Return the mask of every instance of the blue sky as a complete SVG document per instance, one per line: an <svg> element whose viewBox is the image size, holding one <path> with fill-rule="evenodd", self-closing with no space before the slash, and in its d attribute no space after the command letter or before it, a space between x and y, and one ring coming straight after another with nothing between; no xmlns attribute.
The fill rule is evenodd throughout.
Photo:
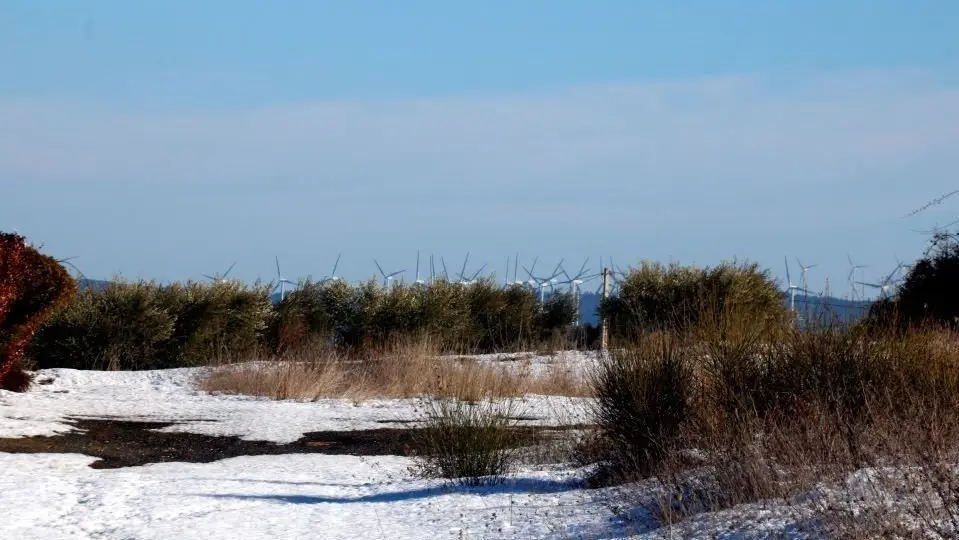
<svg viewBox="0 0 959 540"><path fill-rule="evenodd" d="M815 289L829 276L833 291L844 294L849 252L870 278L921 253L926 239L914 230L953 220L959 202L949 202L910 219L901 216L939 194L959 187L959 4L949 1L656 2L646 1L372 1L334 2L6 0L0 11L0 230L16 228L57 256L74 255L88 276L171 279L197 278L237 262L235 277L271 279L274 256L280 256L287 277L324 276L342 250L341 275L356 279L372 276L374 256L390 269L413 268L417 249L460 262L467 251L502 272L507 254L550 262L610 256L623 265L643 259L708 264L734 258L756 260L781 276L783 255L821 265L809 273Z"/></svg>

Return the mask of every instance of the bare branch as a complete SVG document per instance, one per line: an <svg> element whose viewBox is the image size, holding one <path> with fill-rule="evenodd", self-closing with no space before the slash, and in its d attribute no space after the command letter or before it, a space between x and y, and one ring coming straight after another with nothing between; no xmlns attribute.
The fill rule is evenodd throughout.
<svg viewBox="0 0 959 540"><path fill-rule="evenodd" d="M957 194L959 194L959 190L955 190L950 192L928 202L926 204L902 217L907 218L915 215L933 206L940 204L949 198Z"/></svg>

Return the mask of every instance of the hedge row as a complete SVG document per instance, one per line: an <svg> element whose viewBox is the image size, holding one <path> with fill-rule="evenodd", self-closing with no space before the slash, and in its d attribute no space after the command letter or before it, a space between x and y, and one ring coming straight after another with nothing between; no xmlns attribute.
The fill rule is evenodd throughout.
<svg viewBox="0 0 959 540"><path fill-rule="evenodd" d="M113 282L103 291L85 290L41 328L27 354L39 368L64 367L95 369L151 369L203 365L219 360L242 360L258 355L277 355L319 345L355 353L385 347L401 339L426 336L443 349L461 352L487 352L570 345L596 333L572 334L576 311L574 295L557 291L541 301L535 291L525 286L503 287L488 279L469 285L447 282L381 287L375 280L353 285L342 281L304 282L275 306L270 298L270 286L251 286L235 283L194 283L163 285L153 282ZM627 340L641 332L695 323L704 306L743 306L785 323L787 313L776 283L754 265L728 264L703 269L645 263L625 276L619 295L606 301L601 308L610 321L613 339Z"/></svg>
<svg viewBox="0 0 959 540"><path fill-rule="evenodd" d="M276 305L271 302L269 286L251 286L235 283L194 283L163 285L153 282L114 282L104 290L83 290L37 332L27 356L39 368L64 367L82 369L158 369L209 364L218 360L237 361L260 355L282 354L305 346L326 345L353 352L386 346L397 339L426 334L442 347L477 353L535 346L549 339L564 339L576 313L571 294L553 293L542 304L532 290L521 287L501 288L486 280L467 286L442 281L431 285L398 285L384 289L373 281L353 286L344 282L305 282Z"/></svg>

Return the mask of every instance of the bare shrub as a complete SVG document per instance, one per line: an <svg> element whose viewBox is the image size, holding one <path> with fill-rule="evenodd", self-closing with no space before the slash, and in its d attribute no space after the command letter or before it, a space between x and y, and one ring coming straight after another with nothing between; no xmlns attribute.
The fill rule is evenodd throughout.
<svg viewBox="0 0 959 540"><path fill-rule="evenodd" d="M456 483L472 486L501 483L515 465L517 456L516 411L512 401L500 402L487 401L471 402L455 398L426 401L422 428L415 443L419 452L410 472L423 477L448 479Z"/></svg>
<svg viewBox="0 0 959 540"><path fill-rule="evenodd" d="M605 458L606 472L623 479L632 479L649 474L672 447L689 415L693 381L686 352L675 337L666 334L649 337L626 349L613 352L598 370L594 383L596 396L595 419L609 442L608 449L612 452Z"/></svg>
<svg viewBox="0 0 959 540"><path fill-rule="evenodd" d="M600 449L600 460L612 466L613 472L600 480L654 478L661 487L661 496L636 502L666 523L678 523L689 515L759 501L775 501L794 512L804 526L832 536L857 538L860 530L882 536L955 538L959 522L959 352L955 334L935 328L913 328L886 334L867 328L823 326L807 330L788 330L747 311L723 309L701 312L694 326L639 336L642 340L613 355L596 380L601 433L593 447Z"/></svg>

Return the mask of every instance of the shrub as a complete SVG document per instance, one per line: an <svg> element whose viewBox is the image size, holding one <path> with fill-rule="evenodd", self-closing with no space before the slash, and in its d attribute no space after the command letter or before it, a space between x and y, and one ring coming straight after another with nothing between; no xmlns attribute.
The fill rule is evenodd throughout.
<svg viewBox="0 0 959 540"><path fill-rule="evenodd" d="M959 289L956 285L959 280L959 235L942 233L934 236L925 257L919 260L913 267L899 288L894 298L877 304L871 313L873 319L888 323L894 321L898 326L919 325L928 322L947 325L959 330Z"/></svg>
<svg viewBox="0 0 959 540"><path fill-rule="evenodd" d="M601 308L610 321L611 336L629 339L644 331L668 330L684 331L697 325L700 317L710 307L722 312L727 304L756 312L774 321L785 322L787 315L782 293L766 271L760 270L756 264L725 263L713 268L701 268L672 264L668 266L644 261L640 267L631 269L621 284L619 295L606 301Z"/></svg>
<svg viewBox="0 0 959 540"><path fill-rule="evenodd" d="M76 284L63 267L53 258L43 255L33 248L26 245L24 237L14 234L0 233L0 388L23 392L29 385L29 378L23 371L21 361L24 351L42 323L50 316L57 306L67 301L76 290Z"/></svg>
<svg viewBox="0 0 959 540"><path fill-rule="evenodd" d="M609 453L604 457L605 473L625 480L648 474L671 449L690 413L690 401L693 391L690 364L683 349L673 336L664 334L649 337L624 349L612 351L607 359L600 364L593 382L596 399L594 418L608 442Z"/></svg>
<svg viewBox="0 0 959 540"><path fill-rule="evenodd" d="M162 356L168 359L165 363L178 366L192 366L208 364L212 358L225 357L232 359L253 357L262 347L264 336L273 313L268 288L263 286L250 287L233 282L206 284L189 282L185 284L175 284L159 288L159 301L173 317L173 332L166 343Z"/></svg>
<svg viewBox="0 0 959 540"><path fill-rule="evenodd" d="M663 497L638 503L670 524L694 512L713 511L747 502L777 500L793 504L800 492L808 495L801 505L845 522L823 524L848 531L868 525L863 518L901 524L907 518L917 530L951 537L959 518L959 475L954 467L959 426L959 341L955 333L937 328L906 328L895 334L839 325L797 330L780 326L763 315L728 304L721 310L711 307L696 315L698 326L644 333L640 341L612 351L594 381L600 437L592 440L591 457L605 466L595 481L626 480L652 476L663 490ZM861 512L863 494L845 483L852 473L865 467L871 468L861 479L877 498L896 496L895 508L876 506L877 516Z"/></svg>
<svg viewBox="0 0 959 540"><path fill-rule="evenodd" d="M60 309L40 330L27 355L40 367L66 367L78 369L158 369L206 364L218 357L242 358L253 354L261 345L271 312L266 287L247 287L232 283L165 285L143 281L129 283L114 280L104 291L84 290L69 304Z"/></svg>
<svg viewBox="0 0 959 540"><path fill-rule="evenodd" d="M396 285L384 289L373 280L353 287L343 282L323 283L306 282L279 303L269 334L271 345L276 353L311 344L315 341L334 344L347 350L382 349L396 340L429 336L443 348L479 352L490 352L517 347L550 338L557 334L563 335L574 319L575 309L570 295L555 294L542 307L534 292L527 288L514 286L503 289L487 278L468 285L443 281L430 284Z"/></svg>
<svg viewBox="0 0 959 540"><path fill-rule="evenodd" d="M419 454L411 470L415 474L429 478L445 478L464 485L500 484L515 464L517 439L515 419L512 402L498 404L490 401L469 402L454 398L428 401L425 407L424 424L415 442Z"/></svg>

